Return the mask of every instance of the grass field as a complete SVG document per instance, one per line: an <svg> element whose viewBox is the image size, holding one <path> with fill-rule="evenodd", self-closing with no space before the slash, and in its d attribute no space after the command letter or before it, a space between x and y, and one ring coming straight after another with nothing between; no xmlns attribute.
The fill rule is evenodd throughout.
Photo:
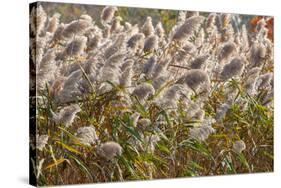
<svg viewBox="0 0 281 188"><path fill-rule="evenodd" d="M38 185L53 185L154 179L264 172L272 172L274 159L273 148L273 71L274 67L273 60L273 18L266 16L251 16L214 13L205 13L180 11L137 9L110 7L101 7L90 5L74 9L66 14L61 13L68 9L67 4L44 3L31 9L30 22L30 53L31 57L30 88L35 94L30 100L34 103L36 125L32 125L36 134L31 134L31 150L37 154L32 157L33 173Z"/></svg>

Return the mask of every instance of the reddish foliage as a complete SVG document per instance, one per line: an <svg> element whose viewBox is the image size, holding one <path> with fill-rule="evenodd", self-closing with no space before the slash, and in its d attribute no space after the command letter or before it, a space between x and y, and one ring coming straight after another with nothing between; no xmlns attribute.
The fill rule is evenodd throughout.
<svg viewBox="0 0 281 188"><path fill-rule="evenodd" d="M256 16L254 17L249 21L250 25L250 31L253 32L257 32L256 27L257 23L262 19L266 17L263 16ZM272 42L273 40L273 18L271 18L267 20L266 23L266 27L268 30L268 36L267 34L268 40L269 38Z"/></svg>

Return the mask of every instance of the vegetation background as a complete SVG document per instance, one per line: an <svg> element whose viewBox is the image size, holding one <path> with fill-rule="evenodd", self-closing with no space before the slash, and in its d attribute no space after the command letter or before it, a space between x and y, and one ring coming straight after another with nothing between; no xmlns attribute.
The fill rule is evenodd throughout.
<svg viewBox="0 0 281 188"><path fill-rule="evenodd" d="M142 8L126 7L122 7L118 6L118 10L115 15L122 17L124 22L128 21L132 24L143 24L148 16L152 17L153 24L157 24L160 20L161 21L166 32L169 32L171 28L175 25L177 20L177 16L179 12L178 10L171 10ZM94 5L96 6L81 4L55 3L49 4L51 3L46 3L42 2L41 4L48 15L52 15L55 13L61 13L61 21L66 23L79 18L83 14L88 14L95 20L97 24L100 24L100 17L102 10L105 7L101 5ZM241 24L249 22L254 15L243 15L239 14L241 20ZM210 13L207 12L202 14L207 16Z"/></svg>
<svg viewBox="0 0 281 188"><path fill-rule="evenodd" d="M168 129L168 133L169 139L163 140L157 144L157 151L155 155L145 153L138 157L130 155L133 154L128 146L124 150L124 154L120 160L121 168L113 166L107 169L110 181L119 181L124 178L119 174L124 167L126 180L145 179L150 178L150 174L146 174L145 170L151 171L156 174L154 178L178 177L244 173L273 171L273 112L250 98L246 97L249 103L249 106L246 111L241 111L239 105L233 104L224 121L226 128L222 128L218 123L216 126L217 133L212 135L206 144L195 141L180 142L180 147L184 146L189 149L190 153L184 148L180 148L176 157L179 163L173 164L167 164L170 162L169 158L172 154L171 149L173 149L173 141L178 142L170 138L176 137L177 134L181 135L180 140L188 133L183 131L186 127L181 127L177 130L172 129ZM93 152L87 148L85 150L79 151L72 147L73 143L66 143L59 142L64 149L60 147L56 147L58 152L59 160L48 158L48 166L43 168L46 172L44 177L40 179L40 184L44 185L47 181L53 184L58 184L84 182L93 182L94 178L100 179L96 174L92 176L87 169L92 165L96 170L96 164L90 164L91 160L90 154ZM176 24L179 11L170 10L144 9L119 7L115 15L123 18L123 22L129 22L140 26L144 23L147 16L151 16L154 25L161 21L167 33ZM67 23L78 18L83 14L89 14L95 21L97 25L100 25L100 18L101 12L104 6L97 6L49 3L47 7L42 4L48 16L57 13L61 13L61 21ZM129 129L122 128L123 124L131 126L131 119L126 113L124 116L116 116L114 120L107 121L115 123L113 127L121 127L119 130L124 137L118 138L122 146L126 145L128 136L132 136L139 137L136 131ZM214 115L217 105L224 100L224 87L221 85L215 89L209 101L204 106L205 110L208 115ZM240 139L240 137L244 138L248 148L245 154L241 154L234 155L233 159L228 149L232 142ZM71 171L62 171L66 165L65 161L70 163L74 169L80 168L79 175L83 172L82 176L80 177ZM79 123L91 122L95 123L94 119L86 119L89 117L84 113L80 113L80 119L86 122L77 122L77 127ZM252 157L252 153L256 152L249 148L256 148L255 143L261 146L258 159ZM240 23L247 23L256 17L242 14ZM61 129L53 132L58 140L61 137L55 133L66 133L69 137L73 136L65 130ZM242 83L238 83L233 80L231 84L239 89ZM265 71L271 72L274 64L270 64ZM80 153L85 154L81 160L73 154L81 155ZM114 108L108 108L108 114L114 113ZM65 157L65 153L61 152L67 150L72 154ZM151 111L144 111L144 117L148 116ZM237 121L237 127L231 127L232 123ZM218 143L221 144L224 150L219 150ZM42 108L43 115L49 110ZM222 168L213 163L224 164ZM169 171L170 174L165 174L162 169ZM69 174L73 175L76 179L69 178ZM247 96L242 90L240 95ZM43 117L41 124L46 125ZM83 108L87 107L87 103L83 103ZM111 129L115 137L116 130ZM152 165L150 170L147 162ZM182 161L186 166L179 165ZM111 177L110 171L115 176ZM253 132L253 136L249 134L249 132ZM105 177L102 181L108 181ZM64 182L60 180L66 180L69 182ZM168 123L170 118L166 118ZM101 172L100 177L104 177ZM154 114L153 108L151 114ZM45 132L44 126L41 126ZM46 156L43 153L42 158ZM208 14L207 12L200 15ZM102 106L99 107L97 113ZM102 128L99 132L103 132ZM197 160L200 162L192 162ZM65 177L61 176L63 173Z"/></svg>

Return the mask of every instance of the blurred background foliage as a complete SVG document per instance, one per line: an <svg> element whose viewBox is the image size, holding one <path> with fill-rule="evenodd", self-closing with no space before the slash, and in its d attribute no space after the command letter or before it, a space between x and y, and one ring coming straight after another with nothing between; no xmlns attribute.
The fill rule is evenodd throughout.
<svg viewBox="0 0 281 188"><path fill-rule="evenodd" d="M118 7L118 10L115 15L120 16L123 20L123 22L130 22L133 26L133 24L137 24L142 25L145 21L147 16L151 16L155 25L160 21L161 21L165 30L169 31L174 24L176 23L177 17L179 11L173 10L150 9L146 8L140 8L122 7ZM51 16L55 13L61 13L61 21L66 23L78 18L83 14L89 14L98 25L100 22L100 17L102 10L105 6L97 5L88 5L78 4L56 3L42 3L42 5L47 14Z"/></svg>
<svg viewBox="0 0 281 188"><path fill-rule="evenodd" d="M156 9L144 8L122 7L118 7L118 10L115 15L123 18L123 22L130 22L132 25L137 24L140 26L144 23L147 16L152 17L154 26L160 21L161 21L166 32L169 32L171 28L175 25L179 11L175 10ZM104 7L105 6L99 5L75 4L63 3L53 3L41 2L42 6L49 16L53 15L55 13L61 13L61 22L67 23L75 19L77 19L83 14L89 14L98 25L100 24L100 18L101 12ZM239 15L241 20L241 24L246 23L255 16L253 15ZM207 16L210 13L202 12L199 14Z"/></svg>

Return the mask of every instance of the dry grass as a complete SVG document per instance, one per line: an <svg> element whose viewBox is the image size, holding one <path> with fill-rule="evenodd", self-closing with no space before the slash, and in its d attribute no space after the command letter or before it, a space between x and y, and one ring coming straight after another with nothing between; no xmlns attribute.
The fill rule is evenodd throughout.
<svg viewBox="0 0 281 188"><path fill-rule="evenodd" d="M211 14L207 16L201 16L196 12L190 15L180 11L176 24L168 34L160 25L154 27L149 17L144 24L133 26L114 16L116 9L109 6L103 13L100 23L95 24L88 15L83 15L77 20L67 23L60 23L59 16L51 19L40 6L33 9L31 15L31 78L31 91L37 94L30 99L36 101L36 128L36 134L31 135L31 150L37 153L32 159L34 170L38 185L53 185L136 180L245 173L266 172L273 172L273 42L268 37L267 33L270 28L268 24L269 17L264 17L257 23L255 32L250 31L251 25L240 25L235 16L230 14Z"/></svg>

